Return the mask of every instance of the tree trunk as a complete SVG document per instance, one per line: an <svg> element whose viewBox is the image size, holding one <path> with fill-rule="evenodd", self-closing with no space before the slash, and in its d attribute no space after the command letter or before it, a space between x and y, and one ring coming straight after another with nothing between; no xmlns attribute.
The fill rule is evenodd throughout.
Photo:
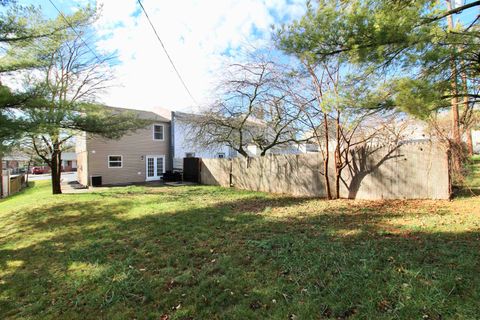
<svg viewBox="0 0 480 320"><path fill-rule="evenodd" d="M52 189L52 193L55 194L60 194L62 193L61 186L61 152L57 150L55 150L52 155L51 160L51 171Z"/></svg>
<svg viewBox="0 0 480 320"><path fill-rule="evenodd" d="M472 135L472 131L471 129L467 129L466 132L467 144L468 152L470 156L473 156L473 146Z"/></svg>
<svg viewBox="0 0 480 320"><path fill-rule="evenodd" d="M29 179L29 177L31 166L31 160L32 162L31 158L28 162L27 166L26 179L26 184L28 188Z"/></svg>
<svg viewBox="0 0 480 320"><path fill-rule="evenodd" d="M468 92L468 87L467 76L464 70L461 73L462 85L464 93L465 94L463 98L464 112L467 116L466 117L467 119L464 119L464 127L467 140L467 144L468 152L469 156L473 156L473 147L472 134L471 130L470 125L471 120L468 119L469 104L469 98L467 94ZM464 61L461 61L462 70L464 66Z"/></svg>
<svg viewBox="0 0 480 320"><path fill-rule="evenodd" d="M335 187L336 199L340 199L340 181L342 166L340 152L340 142L341 138L340 129L340 113L341 112L337 111L336 126L336 138L335 159Z"/></svg>
<svg viewBox="0 0 480 320"><path fill-rule="evenodd" d="M340 170L336 176L336 180L335 182L336 184L336 199L340 199L340 176L341 178Z"/></svg>
<svg viewBox="0 0 480 320"><path fill-rule="evenodd" d="M328 169L329 161L329 137L328 130L327 113L324 112L324 120L325 140L325 144L326 150L324 160L324 177L327 196L327 199L331 200L332 198L330 185L329 180L329 167Z"/></svg>
<svg viewBox="0 0 480 320"><path fill-rule="evenodd" d="M456 149L459 149L461 145L461 140L459 122L458 98L457 96L458 92L457 81L457 67L454 54L450 55L451 81L451 91L452 97L451 101L452 131L452 140L456 145ZM455 171L460 173L461 167L461 163L460 156L457 151L452 154L453 166ZM453 18L450 14L447 18L447 22L449 31L453 30L454 27ZM450 0L446 1L448 11L452 9L452 6Z"/></svg>

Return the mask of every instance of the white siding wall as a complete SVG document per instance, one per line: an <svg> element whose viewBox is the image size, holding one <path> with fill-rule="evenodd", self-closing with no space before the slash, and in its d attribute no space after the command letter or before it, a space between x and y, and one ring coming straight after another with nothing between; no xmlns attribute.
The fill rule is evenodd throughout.
<svg viewBox="0 0 480 320"><path fill-rule="evenodd" d="M472 133L472 140L474 151L475 153L479 153L480 155L480 130L473 130Z"/></svg>
<svg viewBox="0 0 480 320"><path fill-rule="evenodd" d="M174 169L181 169L183 165L183 159L187 153L194 153L195 157L206 158L218 158L218 153L223 153L227 157L232 157L232 153L229 147L225 145L214 146L210 148L206 149L198 146L191 142L191 137L189 137L189 129L188 124L183 123L177 118L173 122L173 136L174 134L173 143L174 148L173 153L173 165Z"/></svg>

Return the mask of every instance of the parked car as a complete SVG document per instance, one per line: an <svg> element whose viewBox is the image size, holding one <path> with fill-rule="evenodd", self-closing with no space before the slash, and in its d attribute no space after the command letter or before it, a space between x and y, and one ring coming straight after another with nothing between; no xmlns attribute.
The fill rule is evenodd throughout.
<svg viewBox="0 0 480 320"><path fill-rule="evenodd" d="M32 174L44 174L49 172L50 171L49 167L45 166L36 166L31 168L33 169L31 170Z"/></svg>

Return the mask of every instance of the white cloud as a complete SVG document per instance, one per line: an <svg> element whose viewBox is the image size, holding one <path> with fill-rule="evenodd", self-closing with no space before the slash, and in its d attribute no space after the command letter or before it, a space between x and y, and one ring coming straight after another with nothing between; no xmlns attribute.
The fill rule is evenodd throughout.
<svg viewBox="0 0 480 320"><path fill-rule="evenodd" d="M270 26L278 19L286 19L299 16L304 10L304 0L289 1L285 0L205 0L171 1L143 0L143 4L176 65L196 100L201 104L207 100L218 68L224 59L238 57L247 43L258 45L269 38ZM153 109L158 106L176 110L190 110L194 104L179 81L143 13L135 0L98 0L97 4L103 7L102 16L96 25L97 33L104 38L97 45L98 50L117 51L120 64L114 68L121 86L112 88L103 98L104 102L111 105L147 109Z"/></svg>

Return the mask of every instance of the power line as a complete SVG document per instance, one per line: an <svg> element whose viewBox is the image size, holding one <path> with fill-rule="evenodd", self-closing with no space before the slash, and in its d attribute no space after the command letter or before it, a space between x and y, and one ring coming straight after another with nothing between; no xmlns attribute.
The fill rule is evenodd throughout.
<svg viewBox="0 0 480 320"><path fill-rule="evenodd" d="M165 47L164 44L156 30L145 9L142 3L141 4L141 0L137 0L148 21L154 32L164 51L171 64L182 84L185 89L195 104L197 104L196 100L195 99L188 88L186 84L175 65L173 61Z"/></svg>
<svg viewBox="0 0 480 320"><path fill-rule="evenodd" d="M90 46L85 42L81 36L75 29L68 20L65 16L57 7L53 2L52 0L48 0L67 24L79 38L83 43L95 57L98 61L98 62L102 62L102 58L101 60L97 55L94 50L92 50Z"/></svg>

